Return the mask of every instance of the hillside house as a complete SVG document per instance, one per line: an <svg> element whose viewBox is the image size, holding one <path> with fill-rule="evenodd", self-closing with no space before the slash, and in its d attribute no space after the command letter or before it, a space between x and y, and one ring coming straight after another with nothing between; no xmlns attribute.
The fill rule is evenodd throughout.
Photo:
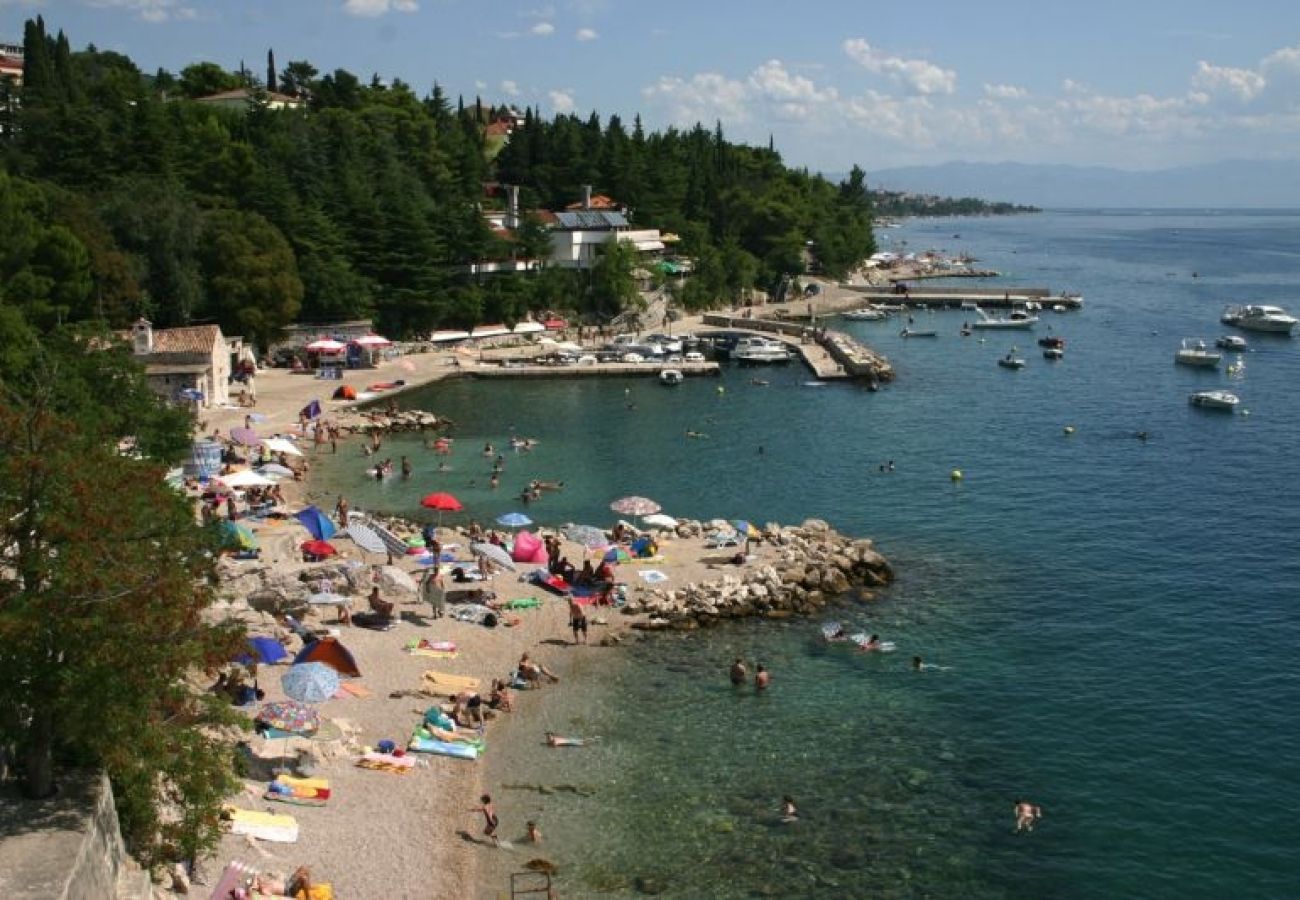
<svg viewBox="0 0 1300 900"><path fill-rule="evenodd" d="M243 340L238 337L226 338L218 325L205 325L155 330L148 320L141 318L133 324L130 334L132 352L144 365L148 383L153 392L168 401L176 403L195 402L201 407L209 408L228 404L230 397L230 384L234 360L243 353Z"/></svg>

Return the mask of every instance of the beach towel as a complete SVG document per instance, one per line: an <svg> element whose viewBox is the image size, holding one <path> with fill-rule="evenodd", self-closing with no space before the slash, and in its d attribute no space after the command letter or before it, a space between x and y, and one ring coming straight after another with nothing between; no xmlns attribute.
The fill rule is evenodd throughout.
<svg viewBox="0 0 1300 900"><path fill-rule="evenodd" d="M413 736L408 746L409 751L416 752L441 755L464 759L475 760L480 756L481 749L472 744L453 742L445 742L429 737L422 737L417 734Z"/></svg>
<svg viewBox="0 0 1300 900"><path fill-rule="evenodd" d="M298 838L298 824L292 816L226 807L225 813L230 823L230 830L232 834L244 835L271 842L294 843Z"/></svg>
<svg viewBox="0 0 1300 900"><path fill-rule="evenodd" d="M237 861L227 864L215 885L209 900L229 900L231 893L237 889L245 888L257 872L255 868L243 862Z"/></svg>
<svg viewBox="0 0 1300 900"><path fill-rule="evenodd" d="M373 695L371 691L365 687L359 684L347 683L340 683L340 691L360 699L370 698Z"/></svg>
<svg viewBox="0 0 1300 900"><path fill-rule="evenodd" d="M661 583L669 580L668 576L657 570L643 570L638 572L639 576L648 583L653 584Z"/></svg>
<svg viewBox="0 0 1300 900"><path fill-rule="evenodd" d="M415 761L412 757L406 756L399 757L389 754L370 752L362 756L356 763L358 767L395 774L407 774L415 767Z"/></svg>
<svg viewBox="0 0 1300 900"><path fill-rule="evenodd" d="M572 586L562 577L550 574L546 569L538 568L529 573L528 580L532 583L555 594L563 596L570 593Z"/></svg>
<svg viewBox="0 0 1300 900"><path fill-rule="evenodd" d="M444 685L459 690L468 690L475 691L479 689L480 680L474 677L444 673L433 670L426 670L422 676L425 682Z"/></svg>
<svg viewBox="0 0 1300 900"><path fill-rule="evenodd" d="M297 778L282 774L270 782L264 794L266 800L306 806L325 806L331 796L328 779L312 778Z"/></svg>
<svg viewBox="0 0 1300 900"><path fill-rule="evenodd" d="M458 653L456 644L451 641L430 641L426 639L409 642L404 649L410 654L429 658L448 659L453 659L457 657Z"/></svg>
<svg viewBox="0 0 1300 900"><path fill-rule="evenodd" d="M500 608L509 610L532 609L539 608L542 604L541 598L533 597L526 597L524 598L518 598L506 601L500 604Z"/></svg>
<svg viewBox="0 0 1300 900"><path fill-rule="evenodd" d="M634 557L626 561L635 564L640 564L661 563L667 560L663 554L658 554L648 557Z"/></svg>

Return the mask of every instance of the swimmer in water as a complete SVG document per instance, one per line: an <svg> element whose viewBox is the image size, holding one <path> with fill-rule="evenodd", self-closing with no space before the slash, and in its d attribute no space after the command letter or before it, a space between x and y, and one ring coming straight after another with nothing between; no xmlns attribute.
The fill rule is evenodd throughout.
<svg viewBox="0 0 1300 900"><path fill-rule="evenodd" d="M705 433L688 429L685 433L688 438L699 439L705 439L709 436Z"/></svg>
<svg viewBox="0 0 1300 900"><path fill-rule="evenodd" d="M1016 803L1014 808L1016 819L1016 833L1032 832L1034 826L1042 817L1042 808L1022 799Z"/></svg>
<svg viewBox="0 0 1300 900"><path fill-rule="evenodd" d="M912 659L912 669L915 671L924 671L925 665L922 656L916 655Z"/></svg>
<svg viewBox="0 0 1300 900"><path fill-rule="evenodd" d="M741 658L737 657L729 670L729 676L732 684L738 686L744 684L747 678L747 670Z"/></svg>
<svg viewBox="0 0 1300 900"><path fill-rule="evenodd" d="M1143 430L1136 433L1136 437L1141 441L1145 441L1148 439L1149 435L1147 431Z"/></svg>
<svg viewBox="0 0 1300 900"><path fill-rule="evenodd" d="M863 651L871 651L880 650L882 645L878 635L872 634L866 642L860 646Z"/></svg>
<svg viewBox="0 0 1300 900"><path fill-rule="evenodd" d="M548 747L581 747L586 745L590 739L566 737L560 736L548 730L545 734L546 743Z"/></svg>
<svg viewBox="0 0 1300 900"><path fill-rule="evenodd" d="M781 812L782 818L782 822L789 823L797 821L799 817L798 811L795 803L793 799L790 795L784 795L782 802Z"/></svg>

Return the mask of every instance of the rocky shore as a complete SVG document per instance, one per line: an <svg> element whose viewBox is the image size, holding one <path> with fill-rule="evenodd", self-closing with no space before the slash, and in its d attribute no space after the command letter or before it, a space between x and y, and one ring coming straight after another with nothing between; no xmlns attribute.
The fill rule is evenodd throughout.
<svg viewBox="0 0 1300 900"><path fill-rule="evenodd" d="M630 626L642 630L689 630L728 619L757 616L776 618L815 614L831 600L857 589L864 600L873 598L870 589L890 583L894 575L888 561L875 549L871 539L851 539L838 533L822 520L808 519L800 526L786 528L772 522L763 528L758 539L778 549L775 561L673 589L651 589L631 598L624 608L624 614L648 616ZM676 532L679 538L693 538L718 527L730 527L720 521L704 523L691 521L680 524Z"/></svg>

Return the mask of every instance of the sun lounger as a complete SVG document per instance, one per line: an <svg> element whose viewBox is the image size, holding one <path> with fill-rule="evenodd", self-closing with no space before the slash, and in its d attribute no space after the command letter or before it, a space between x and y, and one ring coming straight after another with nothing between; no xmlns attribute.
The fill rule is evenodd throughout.
<svg viewBox="0 0 1300 900"><path fill-rule="evenodd" d="M294 843L298 838L298 824L292 816L226 807L225 813L230 823L231 834L244 835L271 842Z"/></svg>
<svg viewBox="0 0 1300 900"><path fill-rule="evenodd" d="M707 549L718 549L732 547L739 547L741 543L740 537L736 533L717 532L708 536L703 547Z"/></svg>

